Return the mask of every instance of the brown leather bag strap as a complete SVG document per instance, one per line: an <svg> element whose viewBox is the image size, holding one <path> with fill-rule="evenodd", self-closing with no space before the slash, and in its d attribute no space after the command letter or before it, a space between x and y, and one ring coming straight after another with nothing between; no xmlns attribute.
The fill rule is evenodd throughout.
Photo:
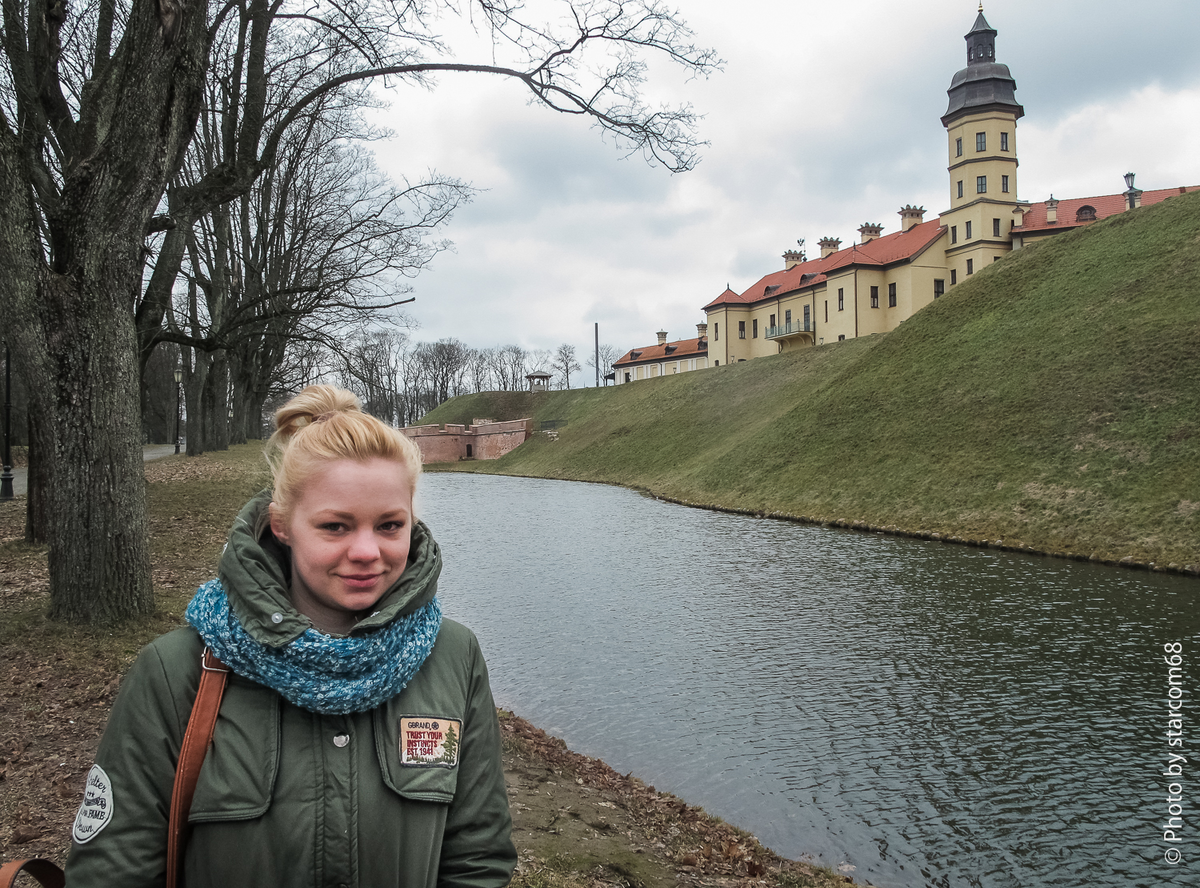
<svg viewBox="0 0 1200 888"><path fill-rule="evenodd" d="M11 861L0 868L0 888L11 888L20 872L26 872L38 881L45 888L65 888L65 878L62 870L51 861L38 858Z"/></svg>
<svg viewBox="0 0 1200 888"><path fill-rule="evenodd" d="M182 883L182 863L188 819L200 771L214 732L222 697L230 670L213 655L206 646L202 656L202 671L197 695L181 747L175 778L169 815L166 875L166 888L175 888Z"/></svg>

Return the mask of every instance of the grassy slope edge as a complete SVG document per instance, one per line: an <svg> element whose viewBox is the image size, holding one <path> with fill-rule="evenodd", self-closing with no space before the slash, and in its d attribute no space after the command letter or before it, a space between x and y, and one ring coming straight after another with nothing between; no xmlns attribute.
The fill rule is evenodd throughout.
<svg viewBox="0 0 1200 888"><path fill-rule="evenodd" d="M968 280L888 334L614 388L517 395L492 393L455 398L425 417L425 422L469 422L476 417L566 420L556 438L539 435L499 461L460 464L464 470L594 481L631 486L683 502L833 523L971 540L1064 555L1200 571L1200 200L1188 194L1072 232L1011 254Z"/></svg>

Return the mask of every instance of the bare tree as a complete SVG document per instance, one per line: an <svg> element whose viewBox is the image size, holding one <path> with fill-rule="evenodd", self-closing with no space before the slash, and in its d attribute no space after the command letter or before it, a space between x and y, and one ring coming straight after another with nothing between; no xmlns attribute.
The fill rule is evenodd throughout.
<svg viewBox="0 0 1200 888"><path fill-rule="evenodd" d="M470 392L482 392L491 390L496 387L494 383L494 378L490 370L489 349L470 349L467 359L468 369L468 383Z"/></svg>
<svg viewBox="0 0 1200 888"><path fill-rule="evenodd" d="M37 452L38 471L29 474L51 520L33 522L33 533L48 540L52 615L69 620L107 622L153 610L142 463L137 351L131 311L142 274L143 243L167 181L179 166L199 110L208 39L203 5L189 10L165 30L154 1L134 0L128 6L107 0L70 23L67 5L5 0L0 77L0 309L9 323L15 355L32 397L31 445Z"/></svg>
<svg viewBox="0 0 1200 888"><path fill-rule="evenodd" d="M581 367L576 358L576 349L574 345L563 343L554 350L550 366L560 375L560 388L570 389L570 372L581 370Z"/></svg>
<svg viewBox="0 0 1200 888"><path fill-rule="evenodd" d="M529 370L528 366L529 355L523 348L517 345L501 346L493 352L493 371L497 379L499 390L504 391L519 391L525 386L525 375Z"/></svg>
<svg viewBox="0 0 1200 888"><path fill-rule="evenodd" d="M204 435L188 435L189 455L258 437L264 403L272 389L273 377L293 340L318 342L339 353L353 330L384 319L411 289L404 279L414 275L447 245L429 237L471 193L463 184L434 175L420 184L397 187L378 172L370 155L347 139L355 133L353 115L313 115L292 128L274 163L246 194L200 218L188 233L187 272L205 294L198 313L193 301L182 326L173 322L179 311L170 312L161 338L197 349L188 387L190 404L196 404ZM209 128L202 127L184 172L213 162Z"/></svg>
<svg viewBox="0 0 1200 888"><path fill-rule="evenodd" d="M525 8L514 0L460 2L491 39L491 53L480 63L458 61L439 31L441 12L461 4L417 0L396 4L378 0L295 8L262 0L214 6L196 2L169 18L153 0L102 0L73 18L64 3L35 6L35 0L5 0L0 77L0 301L33 402L33 447L41 453L41 468L29 480L45 489L51 589L51 612L60 619L107 622L153 611L140 441L138 372L162 332L187 240L171 233L243 193L272 161L293 121L324 96L352 83L380 77L393 83L428 84L439 73L493 74L525 83L535 101L565 113L582 115L674 171L690 168L697 160L691 108L651 109L638 96L646 68L641 51L657 52L695 72L706 73L718 62L710 52L697 49L674 14L653 0L583 0L564 4L565 15L545 25L524 18ZM210 49L217 55L228 45L237 49L223 87L230 98L221 125L225 159L192 186L171 192L164 214L154 215L180 165L200 111ZM267 74L288 68L294 85L280 105L268 107ZM164 231L153 275L139 302L147 234Z"/></svg>
<svg viewBox="0 0 1200 888"><path fill-rule="evenodd" d="M599 375L602 377L612 371L612 366L616 360L620 358L622 352L610 344L602 343L598 346L599 364L597 368L597 357L596 353L590 354L587 361L587 366L598 371Z"/></svg>
<svg viewBox="0 0 1200 888"><path fill-rule="evenodd" d="M357 337L346 351L340 377L342 385L358 395L366 411L390 424L402 424L402 407L399 386L404 360L408 350L408 335L394 329L376 329Z"/></svg>

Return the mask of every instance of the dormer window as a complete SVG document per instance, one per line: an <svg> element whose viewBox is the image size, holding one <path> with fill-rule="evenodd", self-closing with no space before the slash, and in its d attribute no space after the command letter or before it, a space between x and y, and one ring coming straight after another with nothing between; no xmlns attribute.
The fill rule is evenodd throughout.
<svg viewBox="0 0 1200 888"><path fill-rule="evenodd" d="M1078 223L1096 221L1096 211L1094 207L1090 205L1084 205L1078 209L1075 221Z"/></svg>

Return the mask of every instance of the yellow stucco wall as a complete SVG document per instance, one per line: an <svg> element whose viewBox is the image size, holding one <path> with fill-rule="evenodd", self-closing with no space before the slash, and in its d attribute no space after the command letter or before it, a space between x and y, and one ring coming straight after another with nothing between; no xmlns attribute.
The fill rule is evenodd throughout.
<svg viewBox="0 0 1200 888"><path fill-rule="evenodd" d="M710 357L725 364L779 352L889 331L933 301L938 280L943 293L1012 251L1011 227L1020 219L1017 208L1017 115L1013 110L992 109L965 115L947 127L950 208L938 217L945 230L938 240L912 259L887 268L863 267L840 269L815 288L749 305L721 306L709 312ZM791 308L793 322L802 321L802 305L810 305L815 341L798 337L784 342L764 338L773 313L777 325L785 324L785 312ZM745 338L738 337L739 322L745 324ZM891 305L889 288L895 286L895 306ZM873 306L871 288L877 287L878 300ZM756 339L753 334L755 320L760 332Z"/></svg>

